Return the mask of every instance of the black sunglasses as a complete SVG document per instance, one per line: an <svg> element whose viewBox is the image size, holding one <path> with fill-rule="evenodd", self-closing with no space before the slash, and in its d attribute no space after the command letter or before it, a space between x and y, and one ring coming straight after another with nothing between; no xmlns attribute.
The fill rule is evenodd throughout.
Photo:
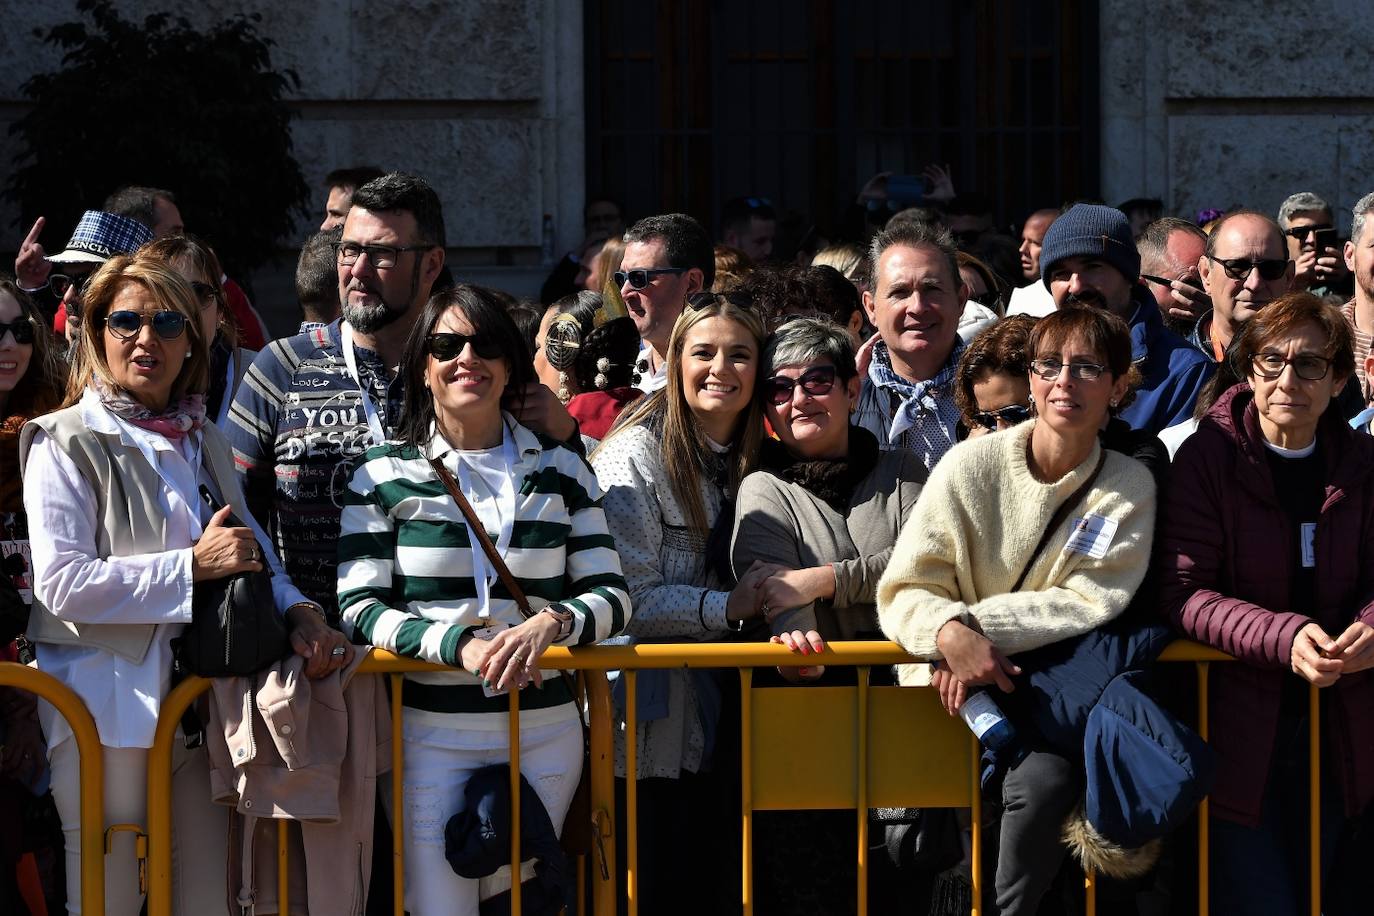
<svg viewBox="0 0 1374 916"><path fill-rule="evenodd" d="M477 334L469 335L447 332L436 332L428 335L426 342L427 353L436 359L443 361L452 360L459 356L465 347L470 343L476 356L485 360L493 360L503 357L503 352L498 341L486 334Z"/></svg>
<svg viewBox="0 0 1374 916"><path fill-rule="evenodd" d="M752 309L755 305L755 297L752 292L742 289L736 289L722 292L703 291L689 295L686 301L688 306L694 310L699 310L720 301L726 302L741 308Z"/></svg>
<svg viewBox="0 0 1374 916"><path fill-rule="evenodd" d="M136 337L145 323L150 324L158 337L165 340L174 340L184 333L187 321L186 316L178 312L169 310L158 311L148 315L129 310L111 311L104 319L104 325L115 337L126 340Z"/></svg>
<svg viewBox="0 0 1374 916"><path fill-rule="evenodd" d="M678 275L686 272L690 268L671 267L667 268L643 269L634 269L627 271L617 271L612 275L616 285L622 288L628 283L633 290L641 290L649 286L654 278L661 275Z"/></svg>
<svg viewBox="0 0 1374 916"><path fill-rule="evenodd" d="M219 291L215 286L198 281L190 281L190 285L200 302L202 308L207 308L218 301L219 295Z"/></svg>
<svg viewBox="0 0 1374 916"><path fill-rule="evenodd" d="M93 272L80 276L74 277L63 274L50 274L47 283L48 287L58 299L62 299L70 288L75 287L76 295L81 295Z"/></svg>
<svg viewBox="0 0 1374 916"><path fill-rule="evenodd" d="M1285 235L1301 242L1306 240L1308 236L1315 233L1319 235L1332 234L1335 230L1334 226L1326 224L1298 226L1291 227L1284 232Z"/></svg>
<svg viewBox="0 0 1374 916"><path fill-rule="evenodd" d="M1030 418L1031 412L1027 405L1011 404L994 411L980 411L973 414L972 419L981 426L990 431L997 431L1000 423L1004 423L1008 426L1016 425Z"/></svg>
<svg viewBox="0 0 1374 916"><path fill-rule="evenodd" d="M792 399L794 390L799 385L807 395L815 397L824 396L832 390L837 377L837 372L835 366L819 366L808 370L795 379L784 376L774 376L766 380L762 389L767 400L775 406L781 406Z"/></svg>
<svg viewBox="0 0 1374 916"><path fill-rule="evenodd" d="M1209 260L1221 264L1227 276L1234 280L1245 280L1249 275L1252 269L1257 269L1261 278L1266 281L1274 281L1284 277L1290 262L1286 259L1265 259L1252 261L1247 259L1222 259L1208 255Z"/></svg>
<svg viewBox="0 0 1374 916"><path fill-rule="evenodd" d="M35 337L34 325L27 319L22 317L11 323L0 322L0 342L8 331L13 335L16 344L33 344Z"/></svg>
<svg viewBox="0 0 1374 916"><path fill-rule="evenodd" d="M1146 281L1152 283L1166 287L1171 288L1174 281L1161 277L1142 273L1140 278ZM1198 290L1204 290L1200 280L1194 278L1181 278L1177 281Z"/></svg>

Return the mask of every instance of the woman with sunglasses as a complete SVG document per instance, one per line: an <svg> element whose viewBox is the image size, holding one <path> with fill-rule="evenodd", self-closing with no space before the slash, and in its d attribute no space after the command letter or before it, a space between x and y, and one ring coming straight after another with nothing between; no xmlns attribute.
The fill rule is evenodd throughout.
<svg viewBox="0 0 1374 916"><path fill-rule="evenodd" d="M499 299L488 290L462 284L430 298L407 339L402 362L406 394L395 441L369 450L350 481L340 525L338 597L344 623L365 643L448 667L448 671L407 674L401 701L406 750L402 778L407 910L412 914L477 914L481 898L510 888L510 866L481 881L459 877L445 859L445 824L464 807L464 785L476 769L509 759L508 691L520 690L520 767L542 802L555 829L560 831L578 782L584 739L568 678L537 663L548 646L590 645L622 630L630 615L630 603L615 546L609 538L598 481L579 454L520 425L502 406L503 394L523 391L535 378L526 343ZM522 609L452 495L454 488L467 501L529 605Z"/></svg>
<svg viewBox="0 0 1374 916"><path fill-rule="evenodd" d="M1163 611L1183 634L1234 656L1238 663L1211 666L1210 742L1217 752L1218 772L1211 798L1212 913L1296 914L1307 910L1309 816L1309 728L1316 701L1320 707L1320 834L1323 877L1339 877L1330 869L1374 801L1374 501L1374 441L1351 430L1332 401L1355 369L1349 325L1337 311L1309 293L1287 293L1247 321L1231 348L1231 360L1246 380L1222 394L1178 451L1165 505L1157 560ZM1367 894L1356 900L1358 884L1344 875L1326 883L1325 913L1369 912ZM1322 689L1314 701L1309 684Z"/></svg>
<svg viewBox="0 0 1374 916"><path fill-rule="evenodd" d="M237 321L227 302L221 279L224 275L216 254L208 245L193 235L162 237L138 250L135 258L156 260L168 265L190 284L200 305L199 320L204 338L209 341L210 363L210 381L207 396L207 413L221 429L225 429L235 392L257 353L239 346Z"/></svg>
<svg viewBox="0 0 1374 916"><path fill-rule="evenodd" d="M726 638L760 613L756 585L767 569L744 571L736 584L728 557L735 494L757 457L763 436L762 408L756 393L759 356L765 334L759 314L721 294L694 294L674 325L667 348L667 386L633 404L590 457L605 492L606 521L620 552L636 613L625 629L632 640L645 642L718 641ZM684 887L700 888L703 874L737 874L736 846L725 839L737 828L738 806L730 803L736 782L732 765L712 765L738 746L726 713L737 678L711 671L676 669L639 673L637 739L639 798L640 885L643 912L668 913L710 910L707 899L683 894ZM616 774L626 776L624 730L617 727ZM615 689L623 716L623 681ZM666 847L681 850L676 856L662 855Z"/></svg>
<svg viewBox="0 0 1374 916"><path fill-rule="evenodd" d="M1131 363L1130 334L1124 322L1100 309L1070 308L1038 320L1030 336L1030 389L1037 416L1004 432L960 443L936 466L900 536L876 594L882 630L914 656L939 662L933 681L948 712L956 715L973 687L1010 692L1021 670L1015 656L1095 630L1122 614L1145 576L1153 534L1156 494L1150 474L1138 461L1102 448L1098 436L1111 410L1126 394ZM1059 831L1083 792L1081 764L1033 744L1022 759L1010 766L993 801L1003 806L995 881L996 914L1034 914L1065 857Z"/></svg>
<svg viewBox="0 0 1374 916"><path fill-rule="evenodd" d="M160 262L117 255L96 271L83 296L85 315L64 408L27 423L21 433L25 504L31 523L35 604L28 636L37 645L38 666L73 689L93 714L103 747L105 823L145 823L147 762L162 699L171 688L172 642L190 620L195 584L271 566L274 599L291 624L291 644L313 678L338 669L352 656L341 634L326 627L319 606L306 600L286 576L246 508L227 439L205 417L208 357L197 295L186 281ZM223 899L227 814L208 800L208 766L203 749L189 751L176 741L172 794L176 911L199 912L206 899ZM46 705L39 706L53 772L52 787L66 838L68 900L80 900L79 782L77 749L65 720ZM106 859L106 913L135 915L143 904L132 835L118 834ZM200 496L205 487L226 507L214 513ZM231 509L248 527L228 524Z"/></svg>
<svg viewBox="0 0 1374 916"><path fill-rule="evenodd" d="M23 504L19 458L19 432L27 421L59 406L65 371L58 344L29 295L8 278L0 280L0 661L27 661L28 648L21 635L27 625L32 597L32 576L28 523ZM31 814L38 814L47 760L34 695L24 690L0 687L0 807L15 813L0 824L0 867L12 869L15 863L8 851L24 849Z"/></svg>
<svg viewBox="0 0 1374 916"><path fill-rule="evenodd" d="M1010 428L1033 416L1033 404L1030 394L1030 367L1029 338L1036 319L1021 315L1005 319L984 330L974 337L962 354L956 370L954 395L961 414L961 421L971 438Z"/></svg>
<svg viewBox="0 0 1374 916"><path fill-rule="evenodd" d="M781 326L767 341L761 361L764 380L760 386L765 415L778 439L764 441L758 469L741 484L732 542L732 565L741 574L757 561L782 567L761 583L759 592L772 639L805 656L823 650L826 640L882 638L873 602L878 578L886 566L903 520L914 507L926 474L924 466L906 451L880 451L875 437L850 422L861 380L854 366L854 343L845 329L826 319L796 318ZM825 672L822 666L778 669L783 677L792 682L815 680Z"/></svg>

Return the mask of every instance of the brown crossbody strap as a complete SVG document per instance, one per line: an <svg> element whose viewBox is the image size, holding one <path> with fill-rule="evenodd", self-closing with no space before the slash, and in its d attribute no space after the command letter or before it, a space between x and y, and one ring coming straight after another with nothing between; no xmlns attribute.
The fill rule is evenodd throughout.
<svg viewBox="0 0 1374 916"><path fill-rule="evenodd" d="M525 595L492 542L484 526L459 488L450 471L438 459L428 458L429 463L465 518L471 537L476 538L484 552L494 567L501 582L516 602L523 617L528 619L534 616Z"/></svg>
<svg viewBox="0 0 1374 916"><path fill-rule="evenodd" d="M476 538L495 569L499 578L516 603L523 617L528 620L536 615L530 607L526 596L495 547L479 518L461 491L449 470L438 459L428 458L430 465L466 520L471 536ZM588 727L584 716L580 699L575 699L574 703L585 735ZM577 676L565 670L560 672L573 685L577 685Z"/></svg>
<svg viewBox="0 0 1374 916"><path fill-rule="evenodd" d="M1107 450L1102 448L1098 463L1090 475L1058 508L1046 527L1037 545L1030 555L1021 573L1011 591L1015 592L1020 591L1031 567L1055 533L1082 501L1097 479L1106 461Z"/></svg>

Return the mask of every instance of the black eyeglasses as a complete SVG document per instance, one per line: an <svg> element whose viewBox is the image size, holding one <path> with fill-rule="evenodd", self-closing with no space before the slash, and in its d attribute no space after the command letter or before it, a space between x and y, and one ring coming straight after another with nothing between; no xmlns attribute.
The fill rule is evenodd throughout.
<svg viewBox="0 0 1374 916"><path fill-rule="evenodd" d="M486 360L499 359L503 354L500 344L492 337L485 334L468 335L448 332L437 332L429 334L426 340L428 354L437 359L443 361L456 359L468 344L472 344L473 352L480 358Z"/></svg>
<svg viewBox="0 0 1374 916"><path fill-rule="evenodd" d="M1002 425L1011 426L1021 423L1030 418L1031 412L1027 405L1011 404L993 411L980 411L973 414L972 419L979 425L990 431L997 431Z"/></svg>
<svg viewBox="0 0 1374 916"><path fill-rule="evenodd" d="M614 282L622 288L628 283L633 290L641 290L647 287L655 277L662 275L678 275L686 272L690 268L670 267L668 268L642 269L634 269L627 271L616 271L613 275Z"/></svg>
<svg viewBox="0 0 1374 916"><path fill-rule="evenodd" d="M771 404L779 406L791 401L795 387L800 386L805 393L814 397L824 396L832 391L838 373L834 366L818 366L805 371L796 379L784 376L774 376L766 380L762 388L764 395Z"/></svg>
<svg viewBox="0 0 1374 916"><path fill-rule="evenodd" d="M34 325L27 319L22 317L11 323L0 322L0 342L7 332L13 335L16 344L33 344L35 337Z"/></svg>
<svg viewBox="0 0 1374 916"><path fill-rule="evenodd" d="M1301 354L1290 359L1276 352L1255 353L1251 360L1254 373L1265 380L1275 380L1281 375L1286 366L1291 366L1299 378L1308 381L1316 381L1325 378L1330 370L1331 363L1330 359L1312 354Z"/></svg>
<svg viewBox="0 0 1374 916"><path fill-rule="evenodd" d="M158 337L165 340L174 340L184 333L187 321L186 316L178 312L169 310L158 311L148 315L130 310L111 311L102 322L116 338L127 340L136 337L145 323L150 324Z"/></svg>
<svg viewBox="0 0 1374 916"><path fill-rule="evenodd" d="M50 274L47 283L48 287L58 299L62 299L70 288L74 286L76 295L80 296L93 273L87 274L75 277L63 274Z"/></svg>
<svg viewBox="0 0 1374 916"><path fill-rule="evenodd" d="M1237 259L1222 259L1207 255L1210 261L1221 264L1227 276L1234 280L1243 280L1247 279L1252 269L1257 269L1261 278L1266 281L1278 280L1285 275L1289 263L1288 259L1263 259L1259 260Z"/></svg>
<svg viewBox="0 0 1374 916"><path fill-rule="evenodd" d="M339 264L345 266L354 266L361 255L366 254L369 262L375 269L388 269L395 266L401 254L413 251L425 251L438 246L430 245L396 246L374 245L364 245L352 242L337 242L332 244Z"/></svg>
<svg viewBox="0 0 1374 916"><path fill-rule="evenodd" d="M1031 362L1031 371L1044 380L1052 381L1058 378L1062 370L1067 369L1069 376L1074 379L1081 381L1090 381L1098 379L1106 369L1104 365L1082 362L1071 363L1066 365L1059 360L1051 359L1036 359Z"/></svg>
<svg viewBox="0 0 1374 916"><path fill-rule="evenodd" d="M199 281L190 281L190 285L195 293L200 302L202 309L210 307L218 302L219 296L219 290L213 286Z"/></svg>

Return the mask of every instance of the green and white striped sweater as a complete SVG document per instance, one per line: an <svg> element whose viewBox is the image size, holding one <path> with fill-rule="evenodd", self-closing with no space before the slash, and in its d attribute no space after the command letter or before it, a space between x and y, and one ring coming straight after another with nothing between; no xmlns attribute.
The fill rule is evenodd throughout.
<svg viewBox="0 0 1374 916"><path fill-rule="evenodd" d="M392 443L370 449L350 480L341 517L338 577L338 603L346 627L367 643L407 656L456 668L451 672L407 673L402 703L437 725L494 729L506 727L504 713L510 704L507 696L485 697L479 679L459 667L458 642L465 631L499 621L517 626L524 618L500 580L491 583L488 616L481 617L473 571L473 548L463 516L428 464L427 456L437 457L455 472L459 456L438 434L423 448ZM585 645L621 633L630 615L630 603L618 556L601 507L602 494L595 475L580 456L555 441L541 438L506 415L518 458L511 472L516 484L515 521L504 559L535 611L555 603L575 613L572 634L558 645ZM564 678L546 671L543 690L528 686L521 694L522 723L535 726L572 697Z"/></svg>

